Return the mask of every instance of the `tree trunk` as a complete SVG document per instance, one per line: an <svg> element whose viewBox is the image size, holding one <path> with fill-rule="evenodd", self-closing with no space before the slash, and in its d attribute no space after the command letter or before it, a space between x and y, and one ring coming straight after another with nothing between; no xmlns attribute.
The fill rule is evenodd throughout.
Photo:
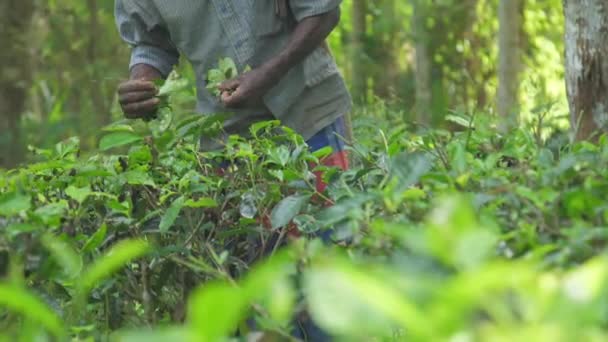
<svg viewBox="0 0 608 342"><path fill-rule="evenodd" d="M431 71L432 65L429 52L429 34L426 26L427 12L423 0L415 0L413 3L414 9L412 21L412 28L415 50L415 93L415 104L416 120L418 123L427 125L431 123L432 119L432 78Z"/></svg>
<svg viewBox="0 0 608 342"><path fill-rule="evenodd" d="M564 0L564 7L566 22L565 44L566 56L566 80L571 116L572 126L579 140L592 139L608 128L608 2L604 0Z"/></svg>
<svg viewBox="0 0 608 342"><path fill-rule="evenodd" d="M99 56L99 50L97 46L100 42L100 37L102 36L101 27L99 23L99 11L98 0L87 0L89 15L89 28L88 32L89 38L87 50L87 61L91 66L91 81L98 86L91 86L90 91L93 107L93 113L97 115L100 126L104 126L111 123L111 114L104 92L101 73L99 71L99 66L95 64Z"/></svg>
<svg viewBox="0 0 608 342"><path fill-rule="evenodd" d="M24 150L21 138L21 116L25 109L27 93L31 85L31 69L29 48L28 44L29 28L34 11L33 0L3 0L0 4L0 39L2 39L0 55L0 131L6 139L4 148L0 150L0 165L7 167L12 167L23 160Z"/></svg>
<svg viewBox="0 0 608 342"><path fill-rule="evenodd" d="M371 35L374 39L373 44L370 49L371 59L375 62L372 69L373 87L373 92L375 96L384 99L393 99L395 94L395 89L397 69L396 53L397 47L397 34L401 27L401 23L397 23L396 8L396 4L394 0L379 0L375 6L382 16L374 15L374 26Z"/></svg>
<svg viewBox="0 0 608 342"><path fill-rule="evenodd" d="M497 110L503 121L509 127L515 126L518 118L519 103L518 99L520 80L519 82L520 63L521 53L520 48L522 17L521 8L521 0L500 0L499 9L499 66L498 75L499 81L497 101Z"/></svg>
<svg viewBox="0 0 608 342"><path fill-rule="evenodd" d="M365 43L367 28L366 18L367 16L367 5L366 0L353 0L352 17L353 32L352 35L352 80L352 92L355 102L360 103L365 103L367 96L367 73L365 69Z"/></svg>

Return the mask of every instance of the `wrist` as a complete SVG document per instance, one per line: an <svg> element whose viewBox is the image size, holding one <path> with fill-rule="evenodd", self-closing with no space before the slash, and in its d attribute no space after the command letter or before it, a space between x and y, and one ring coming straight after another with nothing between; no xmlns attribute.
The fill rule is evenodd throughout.
<svg viewBox="0 0 608 342"><path fill-rule="evenodd" d="M130 79L135 80L154 81L163 78L162 74L155 68L149 65L145 64L136 64L131 68Z"/></svg>
<svg viewBox="0 0 608 342"><path fill-rule="evenodd" d="M271 87L277 84L281 80L284 75L288 73L291 67L284 57L280 56L272 59L267 62L260 67L261 71L266 77L268 85Z"/></svg>

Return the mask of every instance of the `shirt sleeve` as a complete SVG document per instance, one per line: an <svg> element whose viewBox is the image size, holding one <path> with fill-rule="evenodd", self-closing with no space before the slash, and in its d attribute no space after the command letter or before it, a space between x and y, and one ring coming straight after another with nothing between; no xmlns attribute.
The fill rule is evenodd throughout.
<svg viewBox="0 0 608 342"><path fill-rule="evenodd" d="M146 64L151 66L158 70L162 75L167 76L178 62L179 58L179 52L171 40L170 35L163 23L161 16L155 12L153 4L143 5L142 1L134 0L116 0L115 5L115 19L118 30L123 40L132 47L132 51L130 64L130 68L138 64Z"/></svg>
<svg viewBox="0 0 608 342"><path fill-rule="evenodd" d="M343 0L289 0L292 12L296 20L300 21L308 17L315 16L330 12L338 8L338 9Z"/></svg>

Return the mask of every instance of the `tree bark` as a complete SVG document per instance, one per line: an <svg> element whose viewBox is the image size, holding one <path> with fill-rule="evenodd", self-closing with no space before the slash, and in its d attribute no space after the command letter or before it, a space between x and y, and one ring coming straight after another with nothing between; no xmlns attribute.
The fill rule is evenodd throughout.
<svg viewBox="0 0 608 342"><path fill-rule="evenodd" d="M564 0L564 8L566 20L565 37L566 63L566 82L573 129L577 140L593 139L608 128L608 2L604 0Z"/></svg>
<svg viewBox="0 0 608 342"><path fill-rule="evenodd" d="M352 44L352 83L353 81L352 90L353 97L356 103L365 103L367 98L367 73L365 69L365 54L366 56L365 45L367 26L366 20L367 14L367 5L366 0L353 0L352 15L352 21L353 29L351 46Z"/></svg>
<svg viewBox="0 0 608 342"><path fill-rule="evenodd" d="M429 34L426 25L427 13L425 5L422 0L415 0L413 3L414 9L412 21L412 28L415 50L415 99L416 122L427 125L431 123L432 119L432 79L431 70L432 66L429 48Z"/></svg>
<svg viewBox="0 0 608 342"><path fill-rule="evenodd" d="M9 144L0 150L0 165L11 168L24 159L24 150L21 137L21 117L25 109L27 93L31 86L31 70L30 55L28 43L29 30L34 11L34 0L3 0L0 4L0 39L2 39L0 55L0 131L4 137L9 137L4 143Z"/></svg>
<svg viewBox="0 0 608 342"><path fill-rule="evenodd" d="M499 9L499 62L498 75L499 81L497 101L497 110L503 121L509 127L515 126L518 116L519 103L518 98L520 81L519 80L519 73L521 69L521 46L520 48L522 19L521 6L521 0L500 0Z"/></svg>

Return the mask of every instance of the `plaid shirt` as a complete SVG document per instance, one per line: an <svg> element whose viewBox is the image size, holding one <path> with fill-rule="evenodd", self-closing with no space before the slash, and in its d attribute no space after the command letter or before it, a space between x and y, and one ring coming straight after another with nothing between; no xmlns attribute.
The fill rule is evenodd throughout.
<svg viewBox="0 0 608 342"><path fill-rule="evenodd" d="M137 64L149 64L166 76L177 63L181 54L192 63L197 77L198 109L201 113L213 113L226 111L212 94L205 89L205 76L208 70L215 68L218 60L223 57L231 57L241 70L247 65L255 68L279 53L288 42L292 29L277 13L274 0L115 0L115 16L118 29L123 39L132 46L131 67ZM301 63L290 70L279 83L266 94L264 103L273 116L285 122L298 122L294 129L304 135L312 136L320 127L315 127L322 118L327 123L350 110L350 98L334 60L329 52L320 47ZM289 0L291 11L296 21L331 11L340 7L341 0ZM320 103L307 95L315 88L326 87L322 91L327 93L345 109L337 113L331 108L333 118L327 118L328 113L321 113L321 119L310 115L307 110ZM246 120L255 116L260 117L260 108L236 109L235 120ZM309 116L305 120L294 116Z"/></svg>

